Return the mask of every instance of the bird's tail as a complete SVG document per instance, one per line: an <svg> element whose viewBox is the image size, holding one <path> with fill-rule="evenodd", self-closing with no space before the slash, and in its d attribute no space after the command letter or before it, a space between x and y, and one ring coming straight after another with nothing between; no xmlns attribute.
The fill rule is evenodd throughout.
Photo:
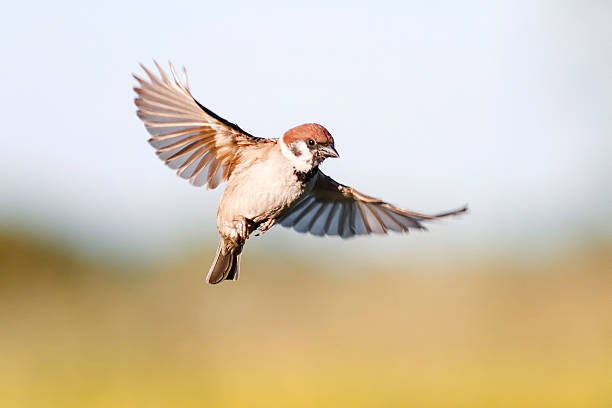
<svg viewBox="0 0 612 408"><path fill-rule="evenodd" d="M221 282L224 280L238 280L240 271L240 262L242 246L237 248L226 245L223 239L220 239L219 246L215 258L206 278L207 283L212 284L216 284Z"/></svg>

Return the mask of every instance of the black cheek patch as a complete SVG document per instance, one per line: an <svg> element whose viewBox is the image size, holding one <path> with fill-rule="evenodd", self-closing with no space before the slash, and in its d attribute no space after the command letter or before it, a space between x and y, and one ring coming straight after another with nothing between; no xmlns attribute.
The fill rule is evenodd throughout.
<svg viewBox="0 0 612 408"><path fill-rule="evenodd" d="M302 153L298 148L296 143L292 143L290 146L290 150L296 158L302 155Z"/></svg>

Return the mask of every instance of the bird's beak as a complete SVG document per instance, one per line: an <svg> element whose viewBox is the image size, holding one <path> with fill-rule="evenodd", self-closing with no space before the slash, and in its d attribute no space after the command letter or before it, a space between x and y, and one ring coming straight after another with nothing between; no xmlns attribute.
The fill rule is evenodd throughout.
<svg viewBox="0 0 612 408"><path fill-rule="evenodd" d="M320 149L321 154L326 158L329 157L334 158L338 158L339 154L338 153L333 145L328 145L326 146L321 146Z"/></svg>

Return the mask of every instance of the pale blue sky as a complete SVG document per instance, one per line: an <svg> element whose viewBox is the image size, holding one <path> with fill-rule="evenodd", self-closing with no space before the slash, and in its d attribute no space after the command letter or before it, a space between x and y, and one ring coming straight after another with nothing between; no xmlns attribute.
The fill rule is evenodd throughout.
<svg viewBox="0 0 612 408"><path fill-rule="evenodd" d="M0 224L22 225L100 250L149 252L184 242L188 237L215 240L214 213L220 192L193 188L162 165L146 142L147 134L134 113L131 72L139 72L138 61L151 66L151 58L187 66L193 95L203 104L257 136L278 137L288 128L304 122L320 122L333 133L341 159L325 163L323 169L337 180L410 209L431 213L470 203L471 215L431 226L432 233L382 240L356 240L347 247L377 251L389 243L427 249L455 247L475 251L495 245L541 246L596 235L610 235L612 228L611 156L612 113L612 6L607 1L578 2L419 2L348 4L309 3L294 7L284 3L174 2L106 2L89 7L79 2L13 4L0 25L2 51L4 155L0 175ZM311 247L345 244L315 238L299 241L300 235L275 229L258 247L284 242L296 246L306 241Z"/></svg>

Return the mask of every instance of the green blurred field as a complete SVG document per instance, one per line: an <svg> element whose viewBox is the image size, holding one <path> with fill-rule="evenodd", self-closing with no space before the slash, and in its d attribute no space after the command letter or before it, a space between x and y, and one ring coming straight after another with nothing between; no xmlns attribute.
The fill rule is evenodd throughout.
<svg viewBox="0 0 612 408"><path fill-rule="evenodd" d="M190 258L154 266L100 262L79 258L70 251L8 232L0 237L0 406L5 407L342 407L612 407L612 245L604 244L562 252L548 259L500 257L419 262L351 265L348 270L328 273L323 261L306 268L304 258L288 255L275 261L253 251L244 257L242 281L211 287L203 283L215 245ZM342 268L340 260L330 267Z"/></svg>

